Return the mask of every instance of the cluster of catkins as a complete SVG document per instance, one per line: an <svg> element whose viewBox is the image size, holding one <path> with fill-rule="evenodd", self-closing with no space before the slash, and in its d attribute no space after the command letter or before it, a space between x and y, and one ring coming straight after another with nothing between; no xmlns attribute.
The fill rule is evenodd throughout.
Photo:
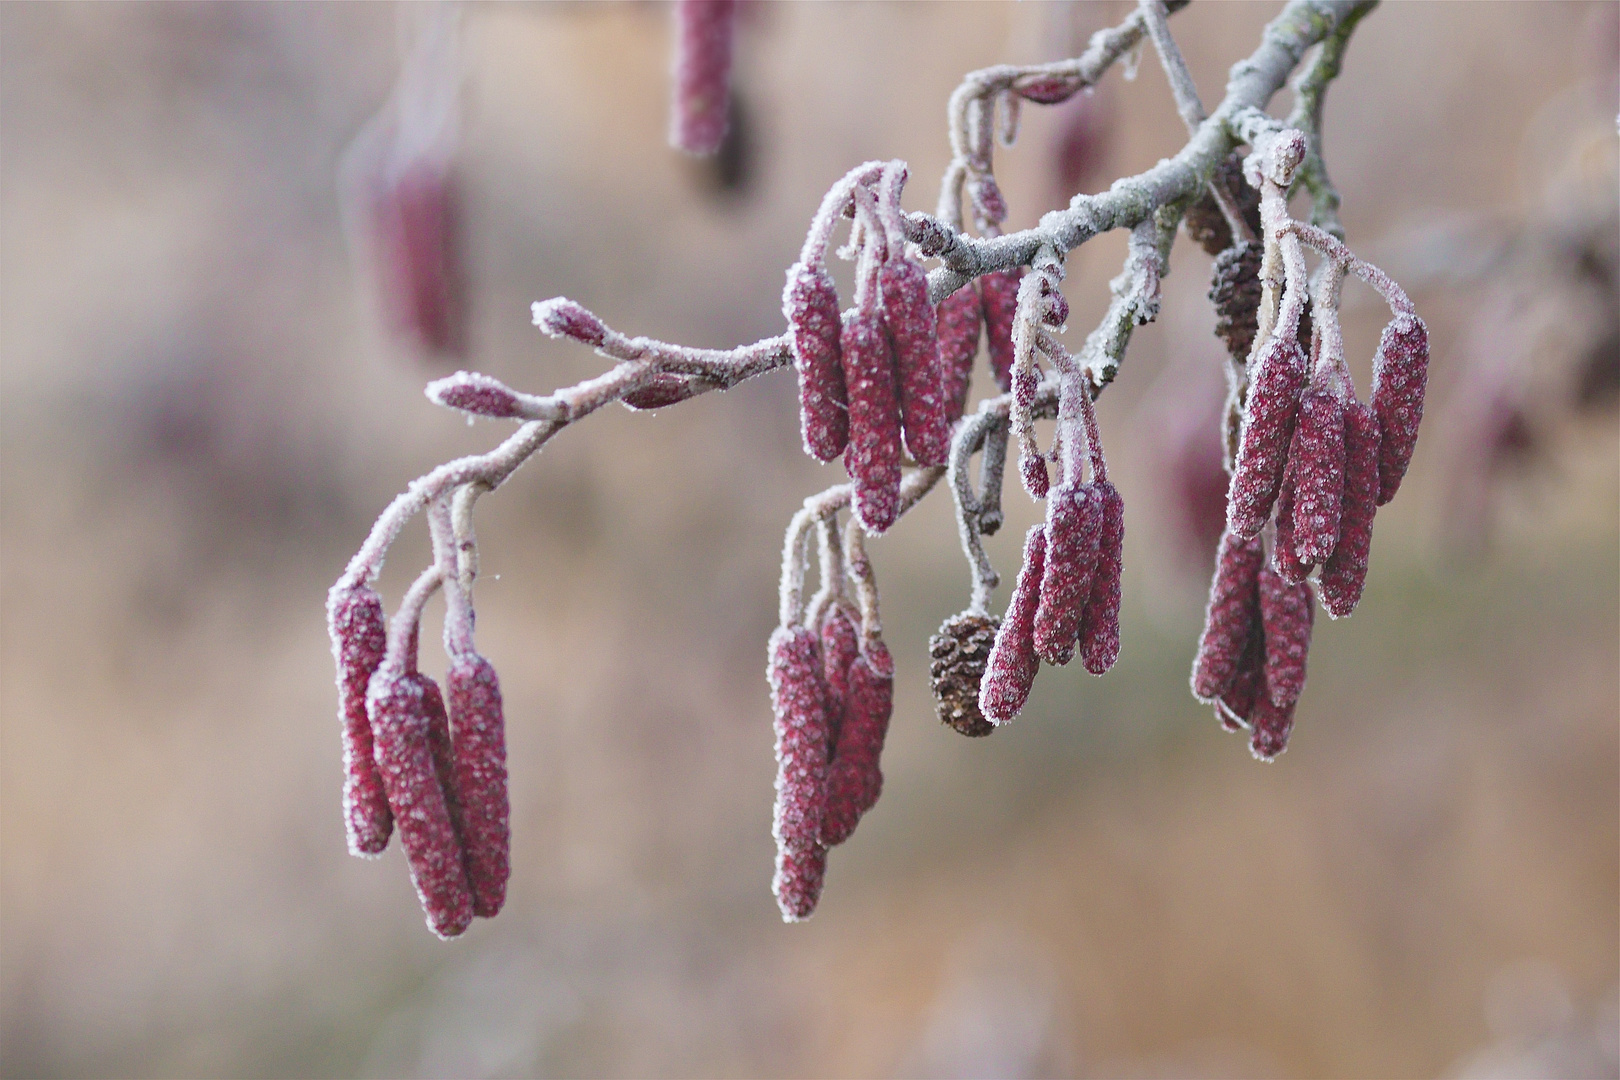
<svg viewBox="0 0 1620 1080"><path fill-rule="evenodd" d="M1246 393L1228 494L1226 529L1219 546L1206 619L1191 677L1194 696L1212 705L1227 730L1251 730L1251 750L1258 759L1270 761L1285 749L1305 679L1315 600L1308 578L1314 574L1321 604L1333 618L1348 616L1359 602L1366 577L1375 509L1393 498L1411 459L1423 410L1428 354L1427 329L1406 304L1397 305L1376 349L1371 404L1357 400L1346 365L1338 325L1336 286L1316 290L1308 320L1303 313L1303 284L1289 279L1275 326L1261 348L1252 350L1260 293L1258 247L1238 240L1218 256L1212 296L1233 360L1245 368ZM1345 269L1323 266L1322 277Z"/></svg>
<svg viewBox="0 0 1620 1080"><path fill-rule="evenodd" d="M381 598L369 585L343 579L328 594L328 622L338 674L345 769L344 814L351 855L376 858L383 852L397 823L413 881L431 929L445 939L465 932L474 916L493 917L503 906L509 873L510 821L502 699L495 668L466 642L445 638L451 657L443 694L433 679L417 670L419 608L402 614L409 626L396 626L396 646L391 648Z"/></svg>

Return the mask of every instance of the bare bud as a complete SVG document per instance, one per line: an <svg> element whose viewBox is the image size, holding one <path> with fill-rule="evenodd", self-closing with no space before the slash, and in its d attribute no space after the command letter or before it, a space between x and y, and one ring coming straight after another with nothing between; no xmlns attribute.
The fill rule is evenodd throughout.
<svg viewBox="0 0 1620 1080"><path fill-rule="evenodd" d="M479 373L461 371L453 375L430 383L425 389L426 396L436 404L476 415L500 419L522 418L525 414L520 395L498 380Z"/></svg>
<svg viewBox="0 0 1620 1080"><path fill-rule="evenodd" d="M1407 469L1414 450L1423 413L1429 351L1426 326L1422 319L1413 314L1402 314L1395 317L1384 329L1374 360L1374 376L1371 404L1381 426L1379 506L1393 498Z"/></svg>
<svg viewBox="0 0 1620 1080"><path fill-rule="evenodd" d="M1047 543L1045 525L1036 525L1028 532L1016 586L992 648L980 692L980 710L994 724L1006 723L1016 716L1026 702L1039 666L1034 640L1034 623L1039 606Z"/></svg>
<svg viewBox="0 0 1620 1080"><path fill-rule="evenodd" d="M635 411L650 411L680 402L716 388L717 384L701 377L665 372L660 372L642 386L624 395L620 403Z"/></svg>
<svg viewBox="0 0 1620 1080"><path fill-rule="evenodd" d="M601 345L606 335L606 327L598 317L578 303L559 297L532 304L532 322L550 337L571 339L594 346Z"/></svg>

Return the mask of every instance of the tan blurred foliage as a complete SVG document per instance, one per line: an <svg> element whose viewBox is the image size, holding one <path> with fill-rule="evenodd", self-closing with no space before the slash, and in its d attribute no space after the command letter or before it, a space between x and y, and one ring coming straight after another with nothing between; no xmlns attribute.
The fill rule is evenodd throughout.
<svg viewBox="0 0 1620 1080"><path fill-rule="evenodd" d="M426 933L396 847L377 865L344 854L337 729L321 602L372 517L411 476L500 435L428 405L419 389L436 371L396 349L343 241L335 177L341 150L384 98L397 64L393 10L381 5L0 6L0 553L0 1065L6 1075L1497 1075L1614 1068L1617 896L1617 461L1613 411L1586 412L1553 428L1536 469L1511 481L1485 554L1460 563L1434 540L1448 435L1432 421L1402 497L1381 516L1367 596L1353 621L1321 625L1291 753L1261 767L1185 691L1204 584L1175 557L1151 468L1163 413L1218 368L1204 255L1178 244L1160 322L1140 332L1121 380L1099 406L1129 515L1124 657L1106 679L1049 670L1015 727L971 744L935 723L926 693L926 634L965 601L966 578L943 494L873 547L899 676L884 800L833 863L822 909L808 926L783 927L770 897L771 733L763 668L781 526L800 498L842 476L803 457L786 373L650 417L616 410L561 438L483 507L480 646L499 664L508 699L516 849L508 910L451 945ZM664 145L667 24L661 5L473 5L465 16L469 109L458 167L468 199L472 366L535 392L587 376L600 361L528 326L530 300L570 294L625 329L695 344L732 344L778 331L780 276L825 185L863 158L906 157L919 207L946 159L944 102L963 71L994 62L1052 59L1127 8L1028 4L755 6L738 45L752 149L741 190L720 192ZM1477 319L1480 283L1421 269L1436 223L1537 220L1554 158L1614 155L1613 5L1388 5L1362 23L1328 103L1326 147L1351 240L1408 282L1435 340L1433 416L1467 378L1461 344ZM1149 58L1134 83L1111 78L1106 178L1150 166L1184 138L1164 80ZM1172 23L1209 102L1275 5L1195 4ZM1019 226L1051 205L1061 119L1029 108L1022 141L999 168ZM1100 312L1124 242L1113 235L1070 259L1073 338ZM991 553L1005 571L1035 510L1014 493ZM1352 354L1370 356L1380 320L1371 302L1345 313ZM412 533L383 579L395 597L427 546Z"/></svg>

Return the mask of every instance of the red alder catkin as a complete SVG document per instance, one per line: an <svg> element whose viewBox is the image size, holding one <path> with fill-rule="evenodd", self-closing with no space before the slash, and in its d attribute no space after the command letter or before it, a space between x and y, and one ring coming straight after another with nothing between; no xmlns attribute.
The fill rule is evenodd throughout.
<svg viewBox="0 0 1620 1080"><path fill-rule="evenodd" d="M465 353L466 306L457 220L458 194L447 163L426 157L383 182L383 188L374 197L373 216L387 276L384 289L390 314L397 326L426 350L455 355Z"/></svg>
<svg viewBox="0 0 1620 1080"><path fill-rule="evenodd" d="M1345 412L1345 450L1344 496L1338 545L1323 567L1319 582L1322 603L1331 616L1337 618L1350 615L1361 597L1369 564L1370 545L1375 513L1379 500L1379 459L1380 433L1377 418L1369 405L1352 401Z"/></svg>
<svg viewBox="0 0 1620 1080"><path fill-rule="evenodd" d="M1257 535L1270 515L1279 488L1293 432L1298 403L1306 378L1306 359L1296 339L1279 335L1271 337L1261 356L1246 402L1241 441L1229 490L1228 529L1246 538Z"/></svg>
<svg viewBox="0 0 1620 1080"><path fill-rule="evenodd" d="M982 302L975 282L970 282L940 302L937 309L937 322L947 419L952 421L963 414L969 393L973 363L978 351L982 321Z"/></svg>
<svg viewBox="0 0 1620 1080"><path fill-rule="evenodd" d="M1123 562L1124 510L1122 497L1111 483L1105 480L1094 483L1101 501L1101 521L1097 561L1089 600L1086 605L1080 628L1080 653L1086 669L1093 674L1102 675L1112 667L1120 652L1120 635L1119 618Z"/></svg>
<svg viewBox="0 0 1620 1080"><path fill-rule="evenodd" d="M1345 445L1344 440L1344 402L1332 389L1312 386L1301 399L1287 467L1293 476L1292 530L1296 554L1300 562L1315 564L1326 560L1337 544L1344 482Z"/></svg>
<svg viewBox="0 0 1620 1080"><path fill-rule="evenodd" d="M503 906L510 869L510 815L502 696L495 668L488 660L475 653L453 657L446 678L446 701L453 752L452 782L467 875L473 893L474 915L493 918Z"/></svg>
<svg viewBox="0 0 1620 1080"><path fill-rule="evenodd" d="M777 770L773 836L777 843L777 870L773 888L785 921L796 921L810 916L820 895L825 862L816 856L827 798L827 703L820 656L815 634L805 626L779 627L771 636L768 673L775 722Z"/></svg>
<svg viewBox="0 0 1620 1080"><path fill-rule="evenodd" d="M1380 484L1378 504L1383 505L1393 498L1410 463L1423 413L1429 351L1426 324L1414 314L1404 313L1396 316L1384 329L1374 360L1372 407L1380 426L1381 440L1379 460Z"/></svg>
<svg viewBox="0 0 1620 1080"><path fill-rule="evenodd" d="M1023 268L991 272L977 279L982 300L989 357L995 383L1003 393L1011 389L1011 373L1014 360L1012 329L1016 314L1019 284L1024 272Z"/></svg>
<svg viewBox="0 0 1620 1080"><path fill-rule="evenodd" d="M464 932L473 917L473 903L463 861L463 854L438 775L430 738L430 703L424 699L424 681L407 673L383 668L374 676L368 694L368 706L375 737L376 759L401 836L413 880L430 927L439 937L450 938Z"/></svg>
<svg viewBox="0 0 1620 1080"><path fill-rule="evenodd" d="M901 470L901 421L896 394L895 371L888 337L876 312L856 311L843 324L841 351L849 409L849 442L845 452L846 469L854 484L853 508L863 527L875 535L886 531L898 517Z"/></svg>
<svg viewBox="0 0 1620 1080"><path fill-rule="evenodd" d="M882 789L881 754L892 712L893 660L882 641L870 642L850 666L845 711L835 754L828 773L825 815L821 823L820 841L828 847L843 843L853 832L862 814L876 804Z"/></svg>
<svg viewBox="0 0 1620 1080"><path fill-rule="evenodd" d="M717 152L728 127L730 82L736 5L734 0L676 0L675 94L670 139L674 148L705 156Z"/></svg>
<svg viewBox="0 0 1620 1080"><path fill-rule="evenodd" d="M922 466L946 465L950 446L950 420L946 413L940 347L935 308L929 300L927 275L919 264L893 252L878 271L878 282L884 321L891 336L898 379L905 444L913 459Z"/></svg>
<svg viewBox="0 0 1620 1080"><path fill-rule="evenodd" d="M980 709L985 718L996 724L1006 723L1016 716L1026 702L1039 666L1034 640L1034 624L1039 604L1047 544L1045 525L1037 524L1027 535L1023 553L1023 560L1013 595L996 636L983 679L980 694Z"/></svg>
<svg viewBox="0 0 1620 1080"><path fill-rule="evenodd" d="M1257 699L1265 693L1265 645L1263 628L1257 614L1250 627L1248 643L1240 660L1233 681L1215 702L1216 715L1226 731L1237 731L1247 727Z"/></svg>
<svg viewBox="0 0 1620 1080"><path fill-rule="evenodd" d="M1094 484L1069 483L1054 491L1048 504L1045 564L1033 628L1036 655L1048 664L1065 665L1073 656L1084 611L1091 597L1102 529L1103 501Z"/></svg>
<svg viewBox="0 0 1620 1080"><path fill-rule="evenodd" d="M801 432L806 452L820 461L828 462L844 451L848 439L849 425L844 373L840 356L841 317L835 284L824 268L800 263L789 268L782 307L787 321L799 381Z"/></svg>
<svg viewBox="0 0 1620 1080"><path fill-rule="evenodd" d="M840 606L832 605L824 618L821 629L821 648L827 697L828 731L828 758L830 762L835 750L846 708L850 668L859 653L858 632L848 613Z"/></svg>
<svg viewBox="0 0 1620 1080"><path fill-rule="evenodd" d="M1193 669L1191 682L1194 696L1202 702L1212 702L1231 685L1258 615L1258 576L1264 561L1264 548L1259 536L1246 538L1229 531L1222 538L1203 631Z"/></svg>
<svg viewBox="0 0 1620 1080"><path fill-rule="evenodd" d="M1314 616L1310 586L1306 583L1290 585L1268 567L1263 566L1259 573L1259 598L1265 645L1265 680L1268 694L1275 705L1290 707L1298 700L1305 684L1308 653Z"/></svg>
<svg viewBox="0 0 1620 1080"><path fill-rule="evenodd" d="M375 857L385 849L393 829L393 817L374 756L373 735L366 705L367 686L386 652L386 630L381 597L366 584L337 585L332 588L328 601L328 624L337 668L345 775L343 800L346 831L350 853L362 857Z"/></svg>
<svg viewBox="0 0 1620 1080"><path fill-rule="evenodd" d="M1298 558L1295 525L1295 465L1291 462L1286 468L1276 505L1275 526L1275 542L1272 552L1272 567L1286 581L1292 584L1304 581L1316 564Z"/></svg>
<svg viewBox="0 0 1620 1080"><path fill-rule="evenodd" d="M1250 716L1252 731L1250 742L1251 752L1256 759L1265 762L1271 762L1285 750L1294 721L1295 705L1278 706L1267 692L1257 694Z"/></svg>

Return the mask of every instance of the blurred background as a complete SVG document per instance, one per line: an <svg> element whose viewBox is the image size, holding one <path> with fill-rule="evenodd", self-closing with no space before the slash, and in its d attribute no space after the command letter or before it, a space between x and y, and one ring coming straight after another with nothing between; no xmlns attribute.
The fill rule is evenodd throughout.
<svg viewBox="0 0 1620 1080"><path fill-rule="evenodd" d="M415 475L506 433L429 405L422 384L464 366L539 393L600 371L601 359L531 328L529 302L565 293L626 331L714 347L779 333L781 277L827 184L868 157L910 161L909 207L931 210L947 155L944 102L968 69L1069 56L1127 5L748 5L736 49L741 135L714 164L666 148L669 12L662 4L467 5L457 44L418 10L349 4L3 5L0 14L0 1065L6 1075L1615 1076L1620 909L1616 249L1616 4L1385 5L1362 22L1328 98L1325 143L1350 243L1407 285L1432 331L1430 410L1407 487L1379 517L1367 595L1353 620L1319 623L1291 752L1263 767L1186 690L1210 567L1206 474L1222 380L1203 252L1178 242L1159 323L1143 328L1099 411L1128 515L1123 657L1107 678L1047 668L1016 725L970 742L935 721L927 688L927 635L967 601L967 576L943 491L872 546L898 678L883 800L833 859L818 915L785 927L771 898L772 733L763 667L783 525L803 497L843 478L802 455L787 371L653 415L613 408L561 436L481 508L480 648L501 670L509 725L515 868L505 913L447 944L426 931L396 843L379 863L347 856L325 593L383 505ZM1026 108L1021 143L997 155L1015 226L1177 151L1185 135L1151 52L1137 76L1055 109ZM442 183L451 326L401 319L395 251L365 224L385 156L409 151ZM1209 106L1277 4L1194 4L1172 23ZM1125 244L1110 234L1070 257L1071 346L1099 316ZM1384 310L1357 286L1346 299L1347 339L1362 394ZM1012 485L992 556L1008 578L1036 509ZM419 526L396 547L382 584L393 601L427 555ZM382 110L404 65L422 107L402 137Z"/></svg>

